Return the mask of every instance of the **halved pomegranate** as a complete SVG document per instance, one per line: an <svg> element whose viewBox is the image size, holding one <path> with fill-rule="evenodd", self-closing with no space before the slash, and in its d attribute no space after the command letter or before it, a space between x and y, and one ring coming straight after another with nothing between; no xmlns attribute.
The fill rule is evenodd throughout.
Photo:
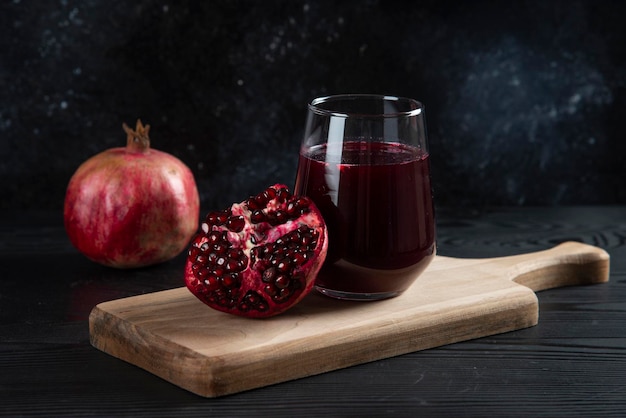
<svg viewBox="0 0 626 418"><path fill-rule="evenodd" d="M318 209L308 197L293 196L285 185L276 184L240 203L236 203L226 210L210 212L201 226L201 230L192 241L185 268L185 283L189 290L204 303L217 310L242 316L257 318L269 317L283 312L296 304L312 289L316 276L326 257L328 242L326 226Z"/></svg>

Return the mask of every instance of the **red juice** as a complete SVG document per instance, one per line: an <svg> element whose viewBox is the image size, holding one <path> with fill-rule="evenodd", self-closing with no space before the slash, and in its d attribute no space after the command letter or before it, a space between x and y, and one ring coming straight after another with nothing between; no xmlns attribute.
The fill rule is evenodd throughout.
<svg viewBox="0 0 626 418"><path fill-rule="evenodd" d="M329 237L329 249L326 262L316 281L317 287L350 293L402 293L435 256L435 220L430 179L428 154L415 147L397 143L350 141L329 152L329 145L325 144L303 151L300 157L294 193L306 195L313 199L323 215L328 227Z"/></svg>

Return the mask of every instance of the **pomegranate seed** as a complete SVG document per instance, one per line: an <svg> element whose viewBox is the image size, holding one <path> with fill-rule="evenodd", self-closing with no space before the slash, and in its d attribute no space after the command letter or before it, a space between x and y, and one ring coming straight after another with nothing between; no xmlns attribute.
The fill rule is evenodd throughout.
<svg viewBox="0 0 626 418"><path fill-rule="evenodd" d="M220 241L221 239L221 233L218 231L212 231L208 234L207 238L207 242L211 244L214 244Z"/></svg>
<svg viewBox="0 0 626 418"><path fill-rule="evenodd" d="M234 232L241 232L245 226L245 222L244 217L240 215L241 216L233 216L229 217L226 223L226 227L230 230Z"/></svg>
<svg viewBox="0 0 626 418"><path fill-rule="evenodd" d="M213 225L218 226L222 225L227 221L229 214L226 213L222 211L213 211L208 214L206 218L207 223Z"/></svg>
<svg viewBox="0 0 626 418"><path fill-rule="evenodd" d="M277 294L277 290L275 286L269 284L264 287L264 292L268 295L272 297L276 295Z"/></svg>
<svg viewBox="0 0 626 418"><path fill-rule="evenodd" d="M260 205L256 202L255 197L256 196L250 196L248 200L246 202L247 207L248 205L248 209L252 211L257 210L263 207L263 205Z"/></svg>
<svg viewBox="0 0 626 418"><path fill-rule="evenodd" d="M301 209L307 208L311 205L311 201L308 197L304 196L303 196L296 198L296 206Z"/></svg>
<svg viewBox="0 0 626 418"><path fill-rule="evenodd" d="M237 260L229 259L225 266L227 271L238 271L239 269L240 264Z"/></svg>
<svg viewBox="0 0 626 418"><path fill-rule="evenodd" d="M203 279L206 275L205 269L201 268L199 268L193 271L194 275L197 279Z"/></svg>
<svg viewBox="0 0 626 418"><path fill-rule="evenodd" d="M216 253L219 254L224 254L226 253L228 249L227 245L222 242L218 242L220 243L215 244L213 248Z"/></svg>
<svg viewBox="0 0 626 418"><path fill-rule="evenodd" d="M219 285L219 283L216 277L212 275L206 278L203 283L207 286L209 291L212 290L216 290Z"/></svg>
<svg viewBox="0 0 626 418"><path fill-rule="evenodd" d="M245 296L245 300L246 300L250 303L254 304L258 302L259 299L257 294L254 292L250 292Z"/></svg>
<svg viewBox="0 0 626 418"><path fill-rule="evenodd" d="M290 270L290 266L289 261L290 260L284 259L277 263L277 270L283 273L285 273L289 271Z"/></svg>
<svg viewBox="0 0 626 418"><path fill-rule="evenodd" d="M257 224L263 222L266 218L266 217L262 210L255 210L251 215L251 222Z"/></svg>
<svg viewBox="0 0 626 418"><path fill-rule="evenodd" d="M291 193L285 188L279 188L281 189L277 190L276 196L277 200L281 203L286 202L290 197L291 199Z"/></svg>
<svg viewBox="0 0 626 418"><path fill-rule="evenodd" d="M219 225L223 225L227 220L229 216L229 213L224 212L220 212L217 217L218 226Z"/></svg>
<svg viewBox="0 0 626 418"><path fill-rule="evenodd" d="M300 240L301 245L306 247L309 246L312 240L310 235L303 235Z"/></svg>
<svg viewBox="0 0 626 418"><path fill-rule="evenodd" d="M297 216L297 212L298 208L297 208L295 203L294 202L290 202L287 207L287 208L286 212L288 216L292 218L293 217Z"/></svg>
<svg viewBox="0 0 626 418"><path fill-rule="evenodd" d="M277 277L274 283L279 289L284 289L288 287L290 281L288 277L284 275L281 275Z"/></svg>
<svg viewBox="0 0 626 418"><path fill-rule="evenodd" d="M283 302L287 300L291 293L288 288L284 288L279 290L279 293L273 298L278 302Z"/></svg>
<svg viewBox="0 0 626 418"><path fill-rule="evenodd" d="M225 287L230 288L235 287L238 283L236 276L232 275L225 275L222 279L222 283Z"/></svg>
<svg viewBox="0 0 626 418"><path fill-rule="evenodd" d="M278 225L286 222L288 219L288 217L286 213L282 211L276 211L275 215L275 219Z"/></svg>
<svg viewBox="0 0 626 418"><path fill-rule="evenodd" d="M277 191L272 187L268 187L262 194L262 196L266 199L266 203L265 203L266 205L268 201L273 199L276 197Z"/></svg>
<svg viewBox="0 0 626 418"><path fill-rule="evenodd" d="M285 257L287 252L287 249L284 247L279 247L274 253L274 257L278 260Z"/></svg>
<svg viewBox="0 0 626 418"><path fill-rule="evenodd" d="M299 266L304 264L306 261L306 257L301 253L295 253L292 258L293 263Z"/></svg>
<svg viewBox="0 0 626 418"><path fill-rule="evenodd" d="M269 200L269 198L264 194L258 194L254 199L254 205L258 207L259 209L265 207L267 204Z"/></svg>
<svg viewBox="0 0 626 418"><path fill-rule="evenodd" d="M274 267L270 267L263 272L262 277L262 281L266 282L271 282L274 278L276 274L276 270Z"/></svg>
<svg viewBox="0 0 626 418"><path fill-rule="evenodd" d="M205 219L207 223L211 225L215 225L217 222L218 216L218 212L210 212L206 217Z"/></svg>

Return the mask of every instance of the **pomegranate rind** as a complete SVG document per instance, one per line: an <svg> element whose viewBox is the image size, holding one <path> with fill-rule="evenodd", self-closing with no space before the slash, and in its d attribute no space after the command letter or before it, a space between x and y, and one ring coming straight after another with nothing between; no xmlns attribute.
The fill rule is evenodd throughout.
<svg viewBox="0 0 626 418"><path fill-rule="evenodd" d="M213 309L235 315L253 318L266 318L283 313L301 301L313 288L316 277L325 259L328 247L328 238L326 226L321 214L312 201L291 195L285 185L276 184L267 188L286 194L287 198L272 198L260 205L251 198L232 205L228 210L209 213L190 246L184 274L186 287L201 301ZM301 211L279 220L274 218L277 212L288 212L288 209L298 205L293 202L306 202Z"/></svg>

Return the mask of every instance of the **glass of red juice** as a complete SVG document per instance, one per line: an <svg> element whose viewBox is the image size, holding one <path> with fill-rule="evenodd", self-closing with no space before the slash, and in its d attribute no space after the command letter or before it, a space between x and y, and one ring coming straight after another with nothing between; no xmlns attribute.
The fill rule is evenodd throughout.
<svg viewBox="0 0 626 418"><path fill-rule="evenodd" d="M301 147L294 192L311 198L321 211L327 225L329 236L329 247L326 260L316 280L316 289L323 294L334 298L352 300L377 300L398 296L411 285L435 257L435 221L430 172L430 165L423 105L413 99L378 95L337 95L315 99L309 104L305 132Z"/></svg>

